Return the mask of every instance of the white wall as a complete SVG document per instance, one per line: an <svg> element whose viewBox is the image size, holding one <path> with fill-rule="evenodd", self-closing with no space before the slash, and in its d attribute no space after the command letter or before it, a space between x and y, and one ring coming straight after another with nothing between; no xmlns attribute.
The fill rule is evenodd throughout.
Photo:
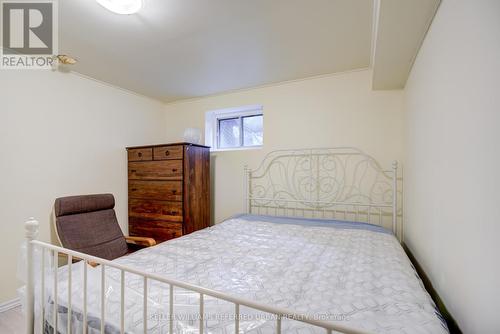
<svg viewBox="0 0 500 334"><path fill-rule="evenodd" d="M212 154L213 173L212 184L215 222L219 222L225 218L244 211L244 180L243 169L245 164L252 168L257 168L265 153L273 150L287 148L331 147L338 146L355 146L374 156L388 167L394 159L402 160L403 154L403 91L371 91L371 72L367 70L315 78L187 101L166 105L166 115L167 141L182 141L183 128L194 127L204 128L205 112L216 109L259 104L264 106L264 148L259 150L220 152Z"/></svg>
<svg viewBox="0 0 500 334"><path fill-rule="evenodd" d="M0 287L0 304L17 296L15 290L19 285L16 276L17 255L19 246L24 236L23 222L30 216L36 217L41 223L40 240L51 240L50 218L54 199L60 196L89 193L110 192L116 196L118 218L125 232L127 227L127 195L126 146L159 142L163 134L163 105L150 99L142 97L74 75L39 70L41 71L0 71L0 234L2 238L0 244L0 261L2 268Z"/></svg>
<svg viewBox="0 0 500 334"><path fill-rule="evenodd" d="M500 194L500 91L498 82L500 75L500 2L496 0L444 0L441 5L416 61L406 87L407 131L406 196L406 242L427 273L452 314L465 333L500 333L499 303L500 299Z"/></svg>

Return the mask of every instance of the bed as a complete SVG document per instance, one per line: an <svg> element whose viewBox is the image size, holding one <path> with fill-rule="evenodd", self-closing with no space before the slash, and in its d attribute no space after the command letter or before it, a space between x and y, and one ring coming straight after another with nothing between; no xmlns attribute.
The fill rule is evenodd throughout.
<svg viewBox="0 0 500 334"><path fill-rule="evenodd" d="M28 251L27 320L30 332L91 333L348 333L448 333L446 326L399 243L403 235L401 210L398 206L398 190L397 163L389 170L385 170L371 157L358 150L349 148L272 151L256 170L245 169L246 187L245 205L248 213L232 217L217 225L158 245L112 261L107 261L50 245L35 240L37 223L33 220L27 222ZM63 266L54 265L60 254L67 254L70 264ZM88 266L89 261L101 263L96 267ZM77 263L71 263L74 258L85 259Z"/></svg>

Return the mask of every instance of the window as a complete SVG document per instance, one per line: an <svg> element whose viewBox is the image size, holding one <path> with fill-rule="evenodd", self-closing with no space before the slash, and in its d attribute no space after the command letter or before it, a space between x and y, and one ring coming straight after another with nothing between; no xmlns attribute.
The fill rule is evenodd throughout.
<svg viewBox="0 0 500 334"><path fill-rule="evenodd" d="M211 146L213 150L229 150L260 147L263 145L263 117L262 106L249 106L243 107L211 111L207 112L206 117L206 145Z"/></svg>

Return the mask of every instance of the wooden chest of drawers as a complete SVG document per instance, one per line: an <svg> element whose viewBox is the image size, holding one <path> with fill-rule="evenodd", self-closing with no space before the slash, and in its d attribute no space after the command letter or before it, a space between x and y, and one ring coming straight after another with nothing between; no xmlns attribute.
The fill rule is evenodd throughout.
<svg viewBox="0 0 500 334"><path fill-rule="evenodd" d="M210 153L208 147L186 143L168 144L151 146L131 147L127 148L128 154L129 223L129 235L134 236L140 236L151 237L160 242L181 236L206 227L210 226Z"/></svg>

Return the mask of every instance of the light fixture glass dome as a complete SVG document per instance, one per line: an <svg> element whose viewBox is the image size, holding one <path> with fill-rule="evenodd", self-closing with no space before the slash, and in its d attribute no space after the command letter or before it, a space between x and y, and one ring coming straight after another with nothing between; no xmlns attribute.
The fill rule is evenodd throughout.
<svg viewBox="0 0 500 334"><path fill-rule="evenodd" d="M95 0L105 8L115 13L120 14L133 14L138 12L142 7L142 0Z"/></svg>

